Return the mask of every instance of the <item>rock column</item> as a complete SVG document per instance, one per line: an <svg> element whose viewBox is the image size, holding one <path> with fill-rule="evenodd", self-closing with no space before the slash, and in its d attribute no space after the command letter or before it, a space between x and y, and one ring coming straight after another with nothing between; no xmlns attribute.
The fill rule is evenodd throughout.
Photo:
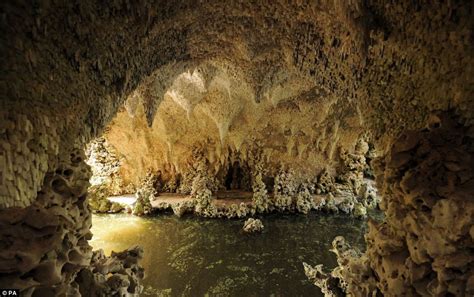
<svg viewBox="0 0 474 297"><path fill-rule="evenodd" d="M474 126L468 127L451 115L431 116L429 125L425 130L404 133L394 144L384 160L379 160L377 181L383 194L383 202L381 206L386 214L386 221L379 225L371 224L367 240L368 248L367 253L373 270L379 281L378 286L385 296L473 296L474 290Z"/></svg>

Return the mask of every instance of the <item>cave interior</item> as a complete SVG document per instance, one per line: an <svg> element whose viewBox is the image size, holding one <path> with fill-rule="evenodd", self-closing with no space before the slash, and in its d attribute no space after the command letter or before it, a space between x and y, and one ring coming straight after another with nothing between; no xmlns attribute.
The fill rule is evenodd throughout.
<svg viewBox="0 0 474 297"><path fill-rule="evenodd" d="M328 296L474 296L474 2L465 0L431 2L370 0L268 1L93 1L47 1L3 0L0 5L1 72L0 77L0 288L16 288L25 296L139 296L144 271L139 262L144 250L136 247L107 256L90 246L93 207L104 208L107 213L115 205L106 201L93 202L94 196L137 194L141 214L149 212L150 202L145 197L172 193L191 197L191 202L172 209L180 214L190 209L205 217L231 217L278 211L306 213L310 211L338 212L366 217L366 209L379 208L385 213L382 223L369 220L365 253L354 253L340 237L333 242L339 265L331 274L305 264L307 275ZM227 209L213 200L225 200L233 193L243 199L238 209Z"/></svg>

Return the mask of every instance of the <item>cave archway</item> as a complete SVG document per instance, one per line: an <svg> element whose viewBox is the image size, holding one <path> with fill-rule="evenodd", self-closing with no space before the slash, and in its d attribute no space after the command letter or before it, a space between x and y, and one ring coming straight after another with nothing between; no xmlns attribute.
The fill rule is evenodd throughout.
<svg viewBox="0 0 474 297"><path fill-rule="evenodd" d="M1 3L2 18L0 22L1 54L0 95L0 238L5 244L0 261L0 288L13 284L28 294L87 294L83 287L92 274L91 264L103 259L92 251L87 241L90 237L90 217L85 196L90 175L82 150L91 139L99 135L131 96L141 97L124 108L132 111L139 107L143 109L147 125L152 126L160 103L164 95L182 74L206 88L219 69L247 86L240 94L248 94L255 109L265 104L278 107L271 115L286 121L278 136L295 138L284 147L268 134L266 146L274 152L284 151L280 160L305 164L305 150L309 147L319 152L317 161L333 165L338 147L349 147L364 131L369 131L380 156L388 156L396 139L408 131L419 131L432 122L431 112L449 110L459 116L459 128L463 135L472 135L473 107L473 78L472 5L467 1L421 5L408 0L390 4L383 1L330 1L278 3L211 3L159 1L117 1L113 3L90 1L67 1L32 3L8 0ZM438 260L420 255L420 265L432 266L439 280L433 286L440 295L452 289L444 280L451 277L466 294L472 294L472 267L463 272L469 279L456 272L436 268L462 259L472 264L472 251L453 249ZM441 210L447 217L463 204L463 209L472 210L469 198L454 191ZM421 217L415 220L407 213L399 213L401 220L414 220L421 233L429 228L430 199L424 199ZM459 192L473 196L472 167L464 169ZM385 293L394 286L391 275L379 273L380 290ZM318 128L313 131L293 131L292 120L298 119ZM472 221L467 221L461 237L472 247ZM231 125L215 115L221 140ZM380 250L370 261L392 261L391 256ZM470 143L460 143L466 158L473 158ZM381 166L377 175L391 176L395 169ZM399 179L385 179L384 187L397 187ZM411 274L403 283L415 286L417 281ZM407 154L396 154L398 164L408 160ZM459 151L457 147L446 146L446 156ZM382 227L376 229L377 236L388 236ZM448 235L440 232L439 241L443 242ZM451 161L445 160L446 167L455 168ZM377 244L369 241L369 253ZM404 250L399 256L418 252ZM298 116L284 117L294 110ZM420 241L419 245L425 247L431 243ZM189 109L191 101L182 102ZM389 219L385 225L396 226ZM451 177L445 181L451 187ZM443 136L439 141L451 140Z"/></svg>
<svg viewBox="0 0 474 297"><path fill-rule="evenodd" d="M244 190L244 187L242 183L242 178L243 180L244 174L243 170L241 167L239 162L235 161L231 166L230 164L227 174L225 178L225 189L228 190Z"/></svg>

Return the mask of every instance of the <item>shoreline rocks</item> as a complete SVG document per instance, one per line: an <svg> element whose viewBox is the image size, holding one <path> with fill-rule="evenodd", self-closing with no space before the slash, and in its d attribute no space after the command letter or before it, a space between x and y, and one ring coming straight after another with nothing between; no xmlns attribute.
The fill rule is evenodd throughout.
<svg viewBox="0 0 474 297"><path fill-rule="evenodd" d="M242 230L246 233L259 233L263 231L264 227L263 223L258 219L248 218L245 222Z"/></svg>

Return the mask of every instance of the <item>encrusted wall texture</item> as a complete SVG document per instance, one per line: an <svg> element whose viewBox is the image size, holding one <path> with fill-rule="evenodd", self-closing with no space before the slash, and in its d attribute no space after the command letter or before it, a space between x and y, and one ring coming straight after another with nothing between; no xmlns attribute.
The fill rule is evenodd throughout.
<svg viewBox="0 0 474 297"><path fill-rule="evenodd" d="M448 111L455 120L460 137L469 133L474 118L473 1L451 1L422 4L415 1L256 1L111 1L7 1L0 4L0 178L0 206L5 229L23 228L27 218L10 221L11 213L21 213L41 203L42 192L54 175L61 175L62 160L100 134L127 100L125 110L136 117L139 145L150 150L146 158L155 152L173 168L180 168L179 156L188 152L186 143L210 143L209 159L220 152L245 147L244 143L260 142L275 163L297 164L301 171L322 169L323 162L334 171L340 148L350 152L359 138L366 137L374 144L379 156L394 156L393 144L405 131L420 131L431 123L432 112ZM447 258L460 259L472 266L472 229L468 236L464 228L472 228L472 220L457 224L462 230L446 233L441 225L452 224L439 216L449 217L470 209L467 204L473 196L473 187L461 188L472 176L472 167L462 167L461 181L443 183L456 185L454 191L448 187L443 193L420 193L421 199L435 219L424 218L422 205L417 206L393 189L405 187L400 171L390 169L390 159L386 166L381 166L377 175L385 177L383 184L391 187L386 192L387 228L401 244L399 257L409 257L415 265L430 266L429 279L437 278L430 293L467 289L473 281L466 270ZM384 228L373 228L368 243L369 257L385 294L402 295L383 261L391 261L390 246L379 244ZM440 147L438 161L444 164L450 163L448 152L462 151L465 158L455 157L462 163L473 156L472 148L452 143L443 133L416 136ZM10 263L0 277L22 276L25 271L23 264L8 261L19 258L6 252L21 240L21 234L5 232L2 236L1 260ZM427 162L428 155L417 155L413 150L412 157L419 160L406 167L430 177L434 169ZM61 240L78 228L85 232L89 228L73 221L62 226ZM434 234L448 247L433 251L433 243L420 234ZM53 279L57 288L73 282L64 271L64 277ZM52 281L39 279L24 288L53 286ZM405 290L421 294L414 284L426 276L412 278ZM64 253L72 249L58 241L49 248ZM424 190L429 188L426 179L417 179L413 182ZM40 210L50 218L51 204L41 204ZM63 206L68 203L68 194L59 190ZM183 143L181 137L190 133L195 138ZM443 266L456 268L449 277ZM404 221L414 229L399 230ZM65 221L75 216L66 208ZM116 121L120 125L120 119L129 115L122 111ZM434 202L432 194L441 195L439 202ZM306 169L305 158L315 166ZM419 251L411 251L414 241ZM72 185L80 181L73 175ZM31 269L41 264L34 260ZM72 265L88 265L80 261Z"/></svg>
<svg viewBox="0 0 474 297"><path fill-rule="evenodd" d="M383 196L381 207L385 212L385 221L381 223L369 222L369 231L366 236L367 251L364 255L348 246L340 236L332 242L340 265L329 274L325 273L320 265L313 267L304 264L306 275L328 296L377 296L381 293L385 296L472 296L474 292L474 255L472 251L474 246L474 202L473 198L474 184L472 168L474 168L474 128L463 125L463 121L450 113L443 113L438 116L434 115L430 118L430 124L424 129L416 131L406 131L395 142L386 156L378 160L378 184Z"/></svg>
<svg viewBox="0 0 474 297"><path fill-rule="evenodd" d="M406 132L395 142L386 158L380 161L378 181L385 199L381 204L386 216L386 221L380 225L372 224L367 237L368 249L367 254L370 260L371 266L380 281L377 287L388 296L411 296L415 295L428 296L472 296L474 292L474 178L473 174L474 162L474 126L466 127L451 115L443 114L438 117L433 115L431 124L424 130Z"/></svg>

